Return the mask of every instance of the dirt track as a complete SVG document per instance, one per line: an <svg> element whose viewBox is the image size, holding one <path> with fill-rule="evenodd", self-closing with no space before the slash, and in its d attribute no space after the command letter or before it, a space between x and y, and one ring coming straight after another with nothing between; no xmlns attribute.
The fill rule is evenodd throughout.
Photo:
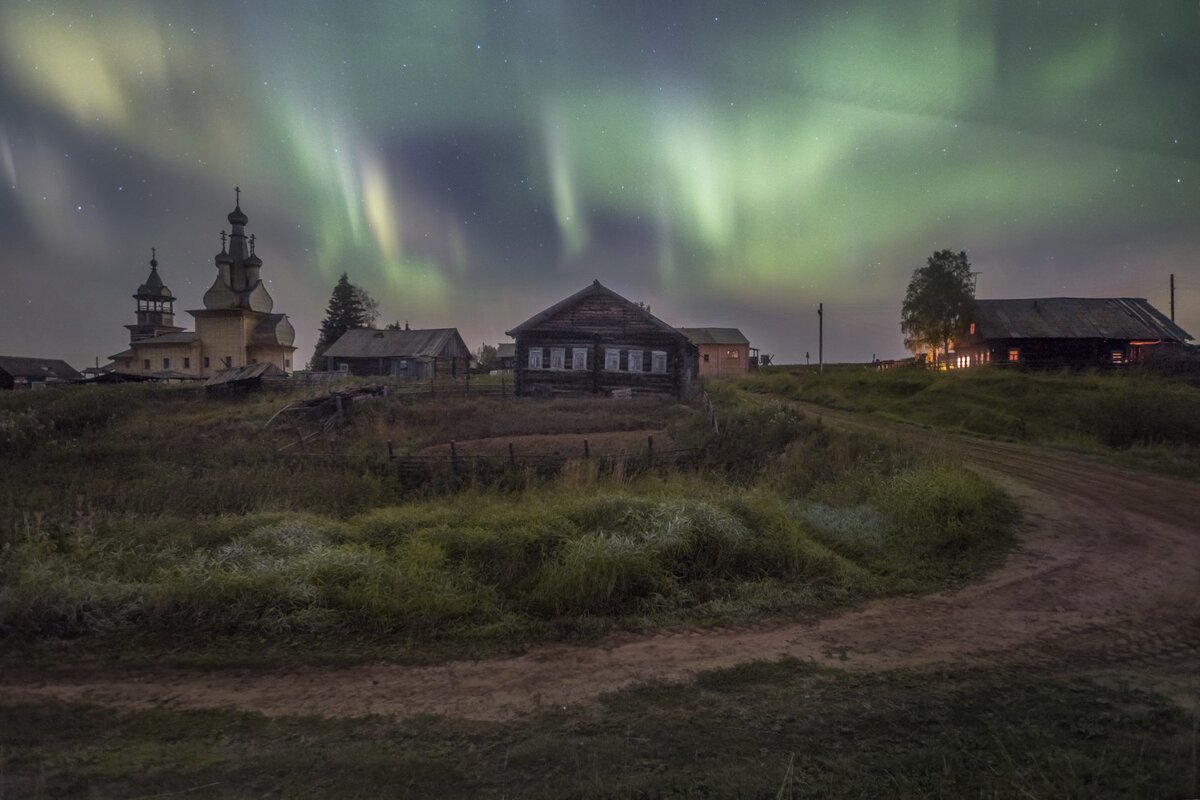
<svg viewBox="0 0 1200 800"><path fill-rule="evenodd" d="M852 670L967 668L975 666L1106 671L1136 677L1147 671L1183 675L1187 693L1200 669L1200 485L1121 470L1066 455L1015 445L946 436L941 443L1005 487L1023 508L1019 547L985 580L948 594L881 600L847 613L806 622L735 630L680 631L644 636L622 635L595 647L545 646L515 658L424 667L373 665L344 668L314 667L271 670L141 670L119 673L73 668L42 677L11 675L0 679L0 700L41 696L133 708L159 707L186 708L230 707L270 714L317 714L331 716L440 714L479 719L499 719L542 706L580 702L636 682L684 679L698 671L787 656ZM834 424L887 429L928 440L930 433L823 409L808 409Z"/></svg>

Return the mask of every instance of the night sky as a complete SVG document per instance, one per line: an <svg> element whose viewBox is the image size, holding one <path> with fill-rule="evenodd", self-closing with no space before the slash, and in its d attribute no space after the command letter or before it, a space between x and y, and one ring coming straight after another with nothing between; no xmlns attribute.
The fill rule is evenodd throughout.
<svg viewBox="0 0 1200 800"><path fill-rule="evenodd" d="M1143 296L1167 311L1169 273L1176 272L1179 323L1200 336L1200 12L1194 0L1149 0L736 2L476 0L281 2L0 2L0 354L64 357L78 368L123 349L152 246L180 311L200 307L238 184L276 304L297 326L298 363L307 362L333 282L343 270L379 300L382 317L421 327L458 327L473 348L596 278L674 324L736 326L780 362L816 357L816 303L825 302L827 360L902 356L898 309L908 277L936 248L966 249L979 274L979 297Z"/></svg>

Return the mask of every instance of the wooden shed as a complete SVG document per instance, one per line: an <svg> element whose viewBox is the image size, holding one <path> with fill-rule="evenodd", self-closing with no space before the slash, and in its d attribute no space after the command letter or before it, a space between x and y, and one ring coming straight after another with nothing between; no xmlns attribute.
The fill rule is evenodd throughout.
<svg viewBox="0 0 1200 800"><path fill-rule="evenodd" d="M425 381L466 375L470 364L470 351L456 328L413 330L407 329L401 330L364 328L349 330L329 347L324 353L329 371L346 371L359 376L385 376L394 378Z"/></svg>
<svg viewBox="0 0 1200 800"><path fill-rule="evenodd" d="M1146 361L1155 349L1182 348L1191 336L1143 298L1035 298L1019 299L975 300L967 314L965 334L955 344L952 365L957 368L997 365L1045 369L1077 367L1110 368Z"/></svg>
<svg viewBox="0 0 1200 800"><path fill-rule="evenodd" d="M635 393L668 393L681 397L690 387L696 374L697 350L683 333L651 314L648 310L596 282L508 331L515 340L515 385L517 394L564 392L610 393L616 390L630 390Z"/></svg>
<svg viewBox="0 0 1200 800"><path fill-rule="evenodd" d="M702 327L685 327L680 329L699 350L698 374L703 377L734 377L744 375L757 367L757 350L750 347L749 341L738 328Z"/></svg>

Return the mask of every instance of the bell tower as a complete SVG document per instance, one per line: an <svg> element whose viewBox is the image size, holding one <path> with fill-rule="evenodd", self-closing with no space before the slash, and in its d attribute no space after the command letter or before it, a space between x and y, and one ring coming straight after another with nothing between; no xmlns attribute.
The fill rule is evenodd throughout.
<svg viewBox="0 0 1200 800"><path fill-rule="evenodd" d="M124 326L130 331L130 341L134 342L150 339L165 333L181 332L185 329L174 324L173 309L175 298L169 289L163 282L157 271L156 249L152 247L151 269L148 277L133 296L136 302L136 324Z"/></svg>

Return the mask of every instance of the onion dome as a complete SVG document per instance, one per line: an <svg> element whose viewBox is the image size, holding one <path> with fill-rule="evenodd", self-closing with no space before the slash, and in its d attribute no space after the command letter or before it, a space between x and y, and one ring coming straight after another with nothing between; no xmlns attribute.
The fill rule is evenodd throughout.
<svg viewBox="0 0 1200 800"><path fill-rule="evenodd" d="M250 253L244 260L244 264L249 267L261 267L263 262L256 254L255 249L255 236L251 235L249 238Z"/></svg>
<svg viewBox="0 0 1200 800"><path fill-rule="evenodd" d="M228 252L226 244L227 238L225 231L221 231L222 250L214 258L215 263L220 264L224 263L228 264L232 264L232 258Z"/></svg>
<svg viewBox="0 0 1200 800"><path fill-rule="evenodd" d="M248 223L248 218L240 208L240 187L235 187L235 192L237 196L235 203L235 209L231 211L227 218L230 224L234 226L244 226Z"/></svg>

